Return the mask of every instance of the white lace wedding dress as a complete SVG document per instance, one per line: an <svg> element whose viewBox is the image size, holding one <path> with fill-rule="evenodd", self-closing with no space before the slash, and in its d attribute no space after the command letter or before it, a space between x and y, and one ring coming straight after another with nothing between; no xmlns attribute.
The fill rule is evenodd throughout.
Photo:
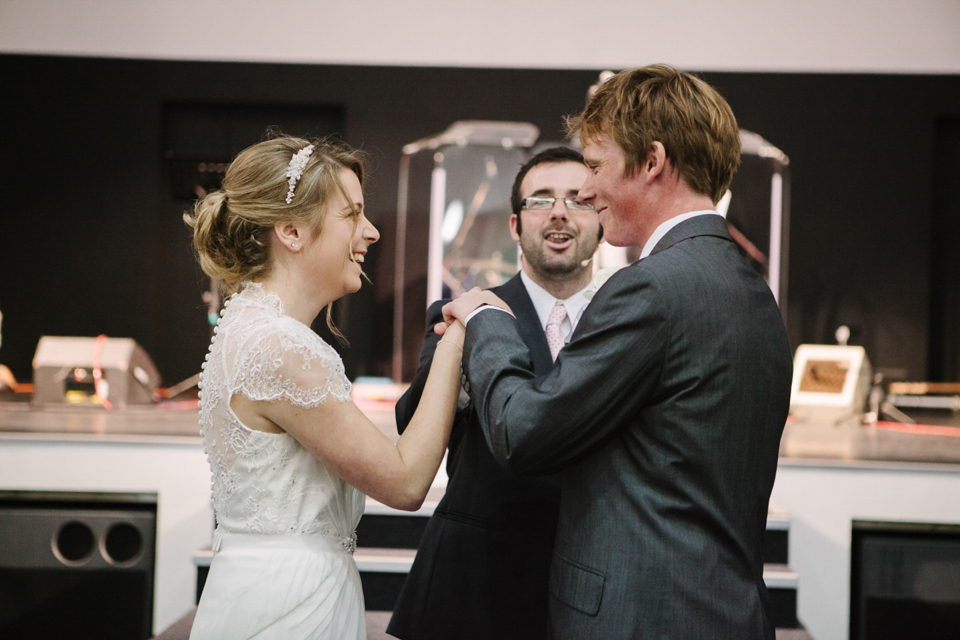
<svg viewBox="0 0 960 640"><path fill-rule="evenodd" d="M305 325L285 315L280 299L253 282L227 301L201 375L200 426L213 477L213 502L217 523L213 544L215 553L191 633L191 639L366 639L361 581L352 554L355 544L355 530L363 511L364 495L328 470L291 436L254 431L242 424L228 404L235 393L254 400L285 401L308 409L324 402L347 402L351 389L338 354ZM325 373L326 385L308 387L300 384L306 371Z"/></svg>

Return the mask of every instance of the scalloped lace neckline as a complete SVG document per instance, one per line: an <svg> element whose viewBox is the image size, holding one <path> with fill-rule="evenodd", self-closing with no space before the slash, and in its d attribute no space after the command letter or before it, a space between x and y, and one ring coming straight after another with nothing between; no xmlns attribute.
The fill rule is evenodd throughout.
<svg viewBox="0 0 960 640"><path fill-rule="evenodd" d="M265 304L275 309L280 315L288 317L285 311L283 303L279 296L275 293L267 291L263 283L250 281L245 284L237 294L242 297Z"/></svg>

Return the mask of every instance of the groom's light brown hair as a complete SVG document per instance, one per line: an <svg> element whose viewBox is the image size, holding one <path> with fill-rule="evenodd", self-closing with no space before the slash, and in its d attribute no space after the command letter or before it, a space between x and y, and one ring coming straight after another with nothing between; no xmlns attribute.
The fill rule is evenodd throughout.
<svg viewBox="0 0 960 640"><path fill-rule="evenodd" d="M662 64L619 72L602 84L581 114L567 118L567 131L569 135L579 134L582 142L604 135L611 139L624 153L626 174L630 174L646 160L653 141L659 141L664 146L666 157L691 189L710 198L716 204L727 190L740 161L739 129L731 108L724 98L710 85L693 75Z"/></svg>

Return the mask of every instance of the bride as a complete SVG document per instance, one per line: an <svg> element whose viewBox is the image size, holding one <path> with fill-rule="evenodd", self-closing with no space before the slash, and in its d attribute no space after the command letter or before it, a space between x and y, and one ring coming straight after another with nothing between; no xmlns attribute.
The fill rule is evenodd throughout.
<svg viewBox="0 0 960 640"><path fill-rule="evenodd" d="M456 323L447 329L435 356L422 401L410 425L395 445L350 401L351 387L338 354L308 327L324 307L334 333L328 304L360 288L364 255L380 234L364 216L362 186L365 172L356 152L328 142L278 136L242 151L226 171L222 189L205 196L185 219L194 231L194 242L203 270L233 294L226 302L201 373L200 426L213 477L213 502L217 523L213 544L214 555L190 638L366 639L360 576L352 555L356 543L355 528L362 514L365 494L397 509L416 510L422 503L444 455L459 390L463 327Z"/></svg>

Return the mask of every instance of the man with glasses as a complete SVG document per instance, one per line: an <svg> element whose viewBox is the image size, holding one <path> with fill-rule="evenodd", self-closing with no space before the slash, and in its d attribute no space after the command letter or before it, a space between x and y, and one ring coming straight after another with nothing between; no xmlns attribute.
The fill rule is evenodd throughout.
<svg viewBox="0 0 960 640"><path fill-rule="evenodd" d="M559 483L555 476L517 477L503 470L490 453L472 405L463 404L456 417L448 454L448 486L425 532L387 631L402 639L527 639L548 638L548 577L557 522ZM577 193L588 174L580 152L557 146L537 154L518 171L511 194L510 231L521 250L522 272L493 291L512 307L530 355L533 374L545 374L576 325L587 299L582 294L592 280L592 261L601 233L594 207L577 201ZM415 411L439 336L432 329L442 319L441 308L446 301L438 301L430 307L420 366L410 388L398 402L395 415L401 432Z"/></svg>
<svg viewBox="0 0 960 640"><path fill-rule="evenodd" d="M481 425L495 458L515 473L560 473L562 488L554 556L550 574L550 621L553 640L640 638L774 640L763 573L763 544L769 498L776 473L780 438L788 412L793 360L777 303L763 278L745 262L715 207L729 186L740 159L739 131L731 108L715 89L696 77L662 64L620 72L601 85L581 114L567 122L571 133L579 133L589 174L578 195L593 206L610 245L643 247L639 260L613 274L593 297L572 337L547 375L533 374L517 324L494 295L474 289L445 307L445 318L467 324L462 364Z"/></svg>

